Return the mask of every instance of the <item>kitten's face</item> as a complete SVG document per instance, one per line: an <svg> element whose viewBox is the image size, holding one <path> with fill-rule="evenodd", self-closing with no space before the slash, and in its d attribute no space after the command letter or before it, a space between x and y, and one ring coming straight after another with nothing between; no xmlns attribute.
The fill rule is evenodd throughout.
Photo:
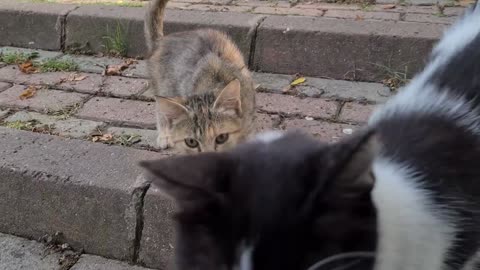
<svg viewBox="0 0 480 270"><path fill-rule="evenodd" d="M317 261L331 255L348 251L373 250L375 245L375 214L370 198L370 192L373 180L369 170L372 157L370 143L372 137L370 133L364 133L334 145L322 144L305 135L288 134L270 141L258 139L225 153L208 153L141 163L149 172L149 179L177 202L179 211L176 217L178 241L176 248L176 261L179 270L195 269L202 270L305 270Z"/></svg>
<svg viewBox="0 0 480 270"><path fill-rule="evenodd" d="M235 146L247 137L248 131L244 129L244 121L241 103L240 84L238 80L235 80L230 83L221 91L214 93L214 91L188 97L181 99L157 98L159 118L164 118L167 123L167 128L172 146L178 150L185 153L211 152L228 150Z"/></svg>
<svg viewBox="0 0 480 270"><path fill-rule="evenodd" d="M198 112L196 113L190 113L191 117L186 117L174 125L172 129L172 139L175 149L185 153L211 152L218 151L224 151L232 148L241 142L246 136L245 132L242 128L242 122L240 118L236 116L217 114L213 111L207 109L207 113ZM199 119L204 120L199 122Z"/></svg>

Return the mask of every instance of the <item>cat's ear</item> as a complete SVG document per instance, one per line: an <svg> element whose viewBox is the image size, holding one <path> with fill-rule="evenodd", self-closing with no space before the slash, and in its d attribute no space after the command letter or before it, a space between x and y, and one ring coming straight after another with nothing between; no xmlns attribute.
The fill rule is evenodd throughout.
<svg viewBox="0 0 480 270"><path fill-rule="evenodd" d="M379 146L378 139L373 130L364 130L357 133L344 139L338 143L332 145L329 150L327 163L330 163L328 167L333 175L331 186L332 190L339 195L346 197L354 197L363 195L366 192L370 192L373 187L375 180L372 171L373 161L379 150Z"/></svg>
<svg viewBox="0 0 480 270"><path fill-rule="evenodd" d="M166 118L172 120L180 118L180 117L188 115L188 110L184 105L184 100L181 98L171 98L156 96L155 99L157 104L157 108L158 112Z"/></svg>
<svg viewBox="0 0 480 270"><path fill-rule="evenodd" d="M215 102L213 108L219 112L231 113L238 114L242 114L241 105L241 85L239 79L235 79L228 84L227 84L223 90L218 94Z"/></svg>
<svg viewBox="0 0 480 270"><path fill-rule="evenodd" d="M225 153L200 153L202 154L180 156L150 161L142 161L139 165L148 171L145 175L148 180L159 188L165 194L176 201L181 205L198 202L200 200L208 200L215 199L216 196L223 191L223 185L231 169L231 163Z"/></svg>

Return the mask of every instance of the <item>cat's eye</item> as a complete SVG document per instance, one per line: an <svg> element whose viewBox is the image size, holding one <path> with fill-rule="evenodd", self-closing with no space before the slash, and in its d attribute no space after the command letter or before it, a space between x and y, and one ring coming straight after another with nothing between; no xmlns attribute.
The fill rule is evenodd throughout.
<svg viewBox="0 0 480 270"><path fill-rule="evenodd" d="M199 145L198 141L196 139L190 138L186 138L185 141L185 143L188 147L193 148L197 148Z"/></svg>
<svg viewBox="0 0 480 270"><path fill-rule="evenodd" d="M228 133L224 133L219 135L218 135L215 140L216 144L222 144L226 142L229 138L229 134Z"/></svg>

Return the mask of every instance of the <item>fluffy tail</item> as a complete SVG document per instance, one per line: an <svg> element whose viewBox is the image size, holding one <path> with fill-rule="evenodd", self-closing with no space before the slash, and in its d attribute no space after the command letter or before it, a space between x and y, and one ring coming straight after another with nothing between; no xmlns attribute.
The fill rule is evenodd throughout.
<svg viewBox="0 0 480 270"><path fill-rule="evenodd" d="M149 7L146 14L145 24L144 24L146 43L150 53L155 47L155 45L159 38L163 36L163 25L165 10L168 0L151 0Z"/></svg>

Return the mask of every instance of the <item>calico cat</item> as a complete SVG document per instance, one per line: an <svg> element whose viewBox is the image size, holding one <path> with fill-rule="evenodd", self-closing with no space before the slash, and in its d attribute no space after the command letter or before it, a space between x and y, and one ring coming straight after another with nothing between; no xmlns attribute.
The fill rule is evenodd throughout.
<svg viewBox="0 0 480 270"><path fill-rule="evenodd" d="M165 9L168 0L152 0L145 21L146 39L149 51L148 69L151 80L151 87L155 96L157 107L157 123L158 135L157 144L162 149L174 147L185 152L194 152L215 151L229 149L245 139L251 131L255 108L255 93L252 77L245 64L242 54L228 36L221 32L210 29L205 29L171 34L167 36L163 36L163 24Z"/></svg>
<svg viewBox="0 0 480 270"><path fill-rule="evenodd" d="M375 112L364 131L357 132L337 143L327 144L298 133L268 133L225 153L210 153L194 156L186 156L141 163L147 169L149 178L178 204L176 258L178 269L221 270L323 270L330 269L419 270L480 270L480 181L480 141L480 8L478 4L447 32L435 48L424 70L393 98ZM374 251L375 259L363 266L355 267L328 265L332 258L369 256Z"/></svg>

